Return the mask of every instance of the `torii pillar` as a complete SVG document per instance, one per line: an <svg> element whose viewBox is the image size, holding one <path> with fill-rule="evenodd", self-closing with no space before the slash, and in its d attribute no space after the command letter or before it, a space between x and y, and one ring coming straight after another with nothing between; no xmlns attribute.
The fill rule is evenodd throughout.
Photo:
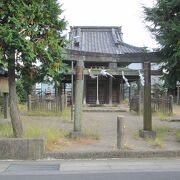
<svg viewBox="0 0 180 180"><path fill-rule="evenodd" d="M152 131L152 119L151 102L151 66L150 62L145 62L144 65L144 97L144 103L143 120L143 130L140 130L139 133L140 137L147 138L155 138L156 136L156 132Z"/></svg>
<svg viewBox="0 0 180 180"><path fill-rule="evenodd" d="M84 75L83 71L84 69L84 62L82 61L77 61L76 68L76 72L75 89L75 99L74 116L74 130L71 134L71 137L76 138L81 136L82 135L81 128L82 111L83 107L83 93L84 87L83 89L84 81L83 83Z"/></svg>

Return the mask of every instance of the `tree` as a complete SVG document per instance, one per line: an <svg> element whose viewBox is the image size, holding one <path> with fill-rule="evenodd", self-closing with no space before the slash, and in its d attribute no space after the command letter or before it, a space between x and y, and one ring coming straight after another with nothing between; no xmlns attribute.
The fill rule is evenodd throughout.
<svg viewBox="0 0 180 180"><path fill-rule="evenodd" d="M22 137L23 133L22 123L19 114L16 95L16 85L15 83L16 73L26 79L26 82L31 83L43 78L45 75L50 76L54 76L63 67L62 56L62 48L65 43L65 39L62 35L63 30L66 28L66 21L61 17L62 13L62 7L58 4L57 0L33 0L35 1L27 0L1 0L0 3L0 63L2 63L8 67L9 81L10 112L11 119L14 135L16 137Z"/></svg>
<svg viewBox="0 0 180 180"><path fill-rule="evenodd" d="M155 5L151 8L147 7L144 7L145 19L146 22L151 23L148 27L149 29L155 37L157 41L161 46L161 47L160 51L163 57L162 64L162 68L163 68L167 71L164 75L165 85L169 90L171 89L175 89L177 80L180 80L180 2L176 0L157 0Z"/></svg>
<svg viewBox="0 0 180 180"><path fill-rule="evenodd" d="M23 83L21 79L17 79L19 80L16 80L16 88L18 100L18 102L23 103L25 103L27 98L27 95L25 90L23 86Z"/></svg>

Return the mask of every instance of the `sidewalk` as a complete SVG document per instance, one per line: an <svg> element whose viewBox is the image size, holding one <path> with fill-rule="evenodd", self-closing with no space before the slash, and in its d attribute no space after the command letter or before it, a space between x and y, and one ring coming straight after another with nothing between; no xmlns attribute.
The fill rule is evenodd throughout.
<svg viewBox="0 0 180 180"><path fill-rule="evenodd" d="M74 173L85 173L104 172L108 173L109 172L147 172L154 171L158 172L159 171L163 172L168 171L179 171L180 167L180 159L164 159L161 158L157 159L115 159L93 160L55 160L47 161L49 160L27 161L0 161L0 176L3 175L7 174L11 175L16 174L32 174L30 173L37 174L39 173L44 174L50 174L59 173L64 174L69 173L73 174Z"/></svg>

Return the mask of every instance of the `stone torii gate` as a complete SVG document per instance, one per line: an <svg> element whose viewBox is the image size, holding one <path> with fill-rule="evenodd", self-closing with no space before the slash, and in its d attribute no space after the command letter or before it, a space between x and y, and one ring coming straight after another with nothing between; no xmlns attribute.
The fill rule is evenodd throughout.
<svg viewBox="0 0 180 180"><path fill-rule="evenodd" d="M139 131L141 132L138 134L142 137L148 137L153 138L157 135L156 134L152 129L152 122L151 101L151 63L155 63L159 62L161 58L158 52L142 53L119 54L114 55L112 54L94 53L81 51L67 50L66 49L65 58L68 61L75 61L77 62L76 69L76 91L75 100L74 127L74 131L72 135L74 134L75 138L81 134L81 116L82 112L83 86L83 74L84 62L88 61L95 62L95 61L119 63L119 62L124 63L122 62L137 63L141 63L143 64L144 74L144 103L143 124L143 129Z"/></svg>

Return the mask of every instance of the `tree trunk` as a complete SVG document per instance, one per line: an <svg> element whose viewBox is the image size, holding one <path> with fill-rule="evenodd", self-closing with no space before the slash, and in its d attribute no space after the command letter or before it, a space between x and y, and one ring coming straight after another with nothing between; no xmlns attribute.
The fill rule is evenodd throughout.
<svg viewBox="0 0 180 180"><path fill-rule="evenodd" d="M17 99L16 89L15 76L15 53L13 52L11 52L11 54L8 60L8 65L9 83L9 96L10 110L10 114L12 125L14 137L22 137L23 135L23 131L22 122L20 118L18 106Z"/></svg>

